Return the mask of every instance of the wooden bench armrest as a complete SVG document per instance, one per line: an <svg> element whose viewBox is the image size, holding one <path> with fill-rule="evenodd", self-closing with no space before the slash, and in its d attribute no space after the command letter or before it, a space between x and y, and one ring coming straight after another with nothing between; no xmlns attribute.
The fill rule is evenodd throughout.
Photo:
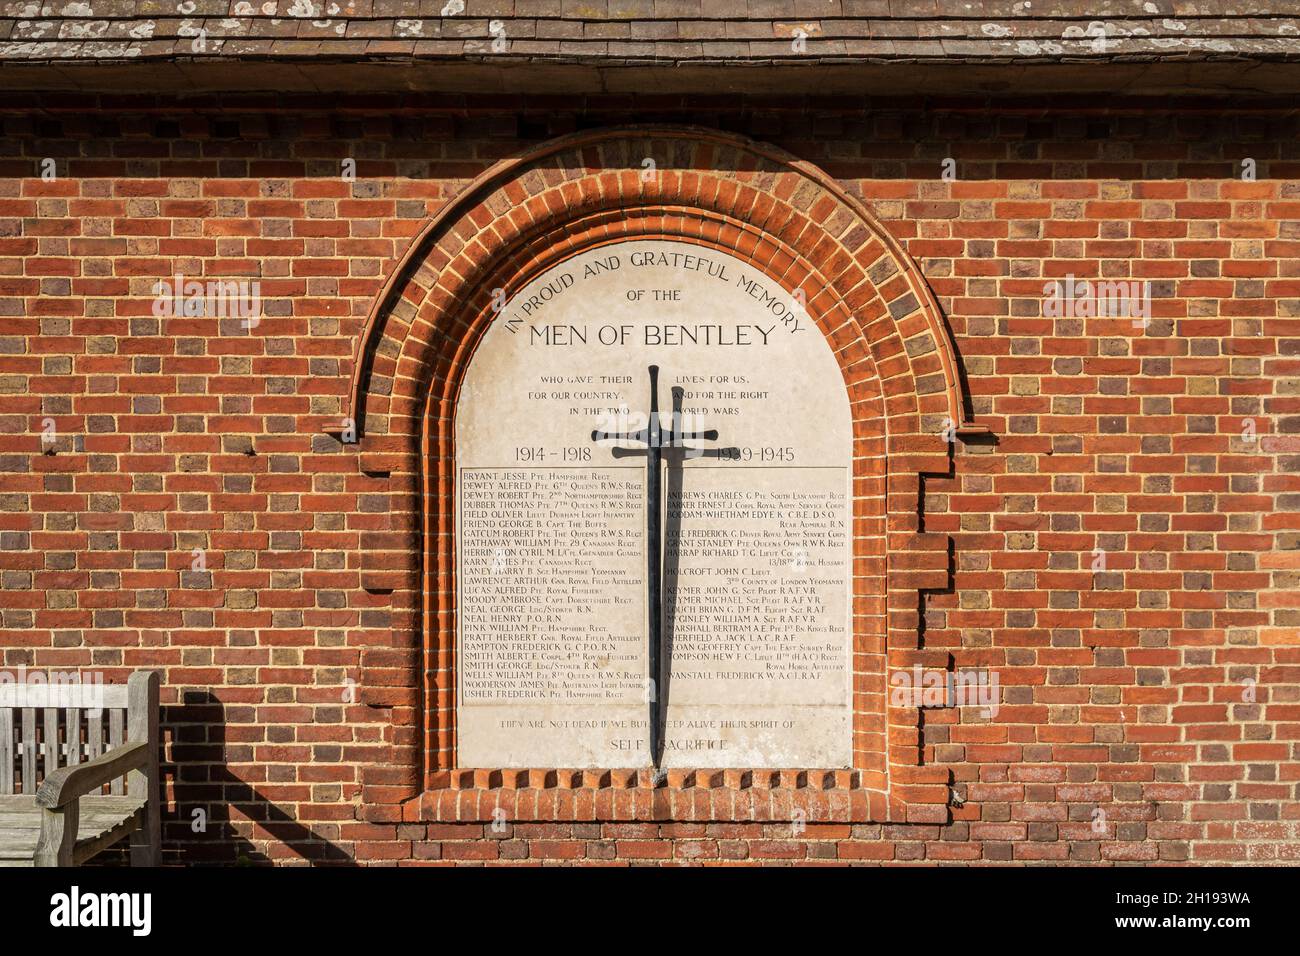
<svg viewBox="0 0 1300 956"><path fill-rule="evenodd" d="M93 790L122 776L128 772L146 767L151 756L151 744L144 742L131 742L116 748L88 762L61 768L54 771L45 778L38 790L35 801L38 806L52 810L62 809Z"/></svg>

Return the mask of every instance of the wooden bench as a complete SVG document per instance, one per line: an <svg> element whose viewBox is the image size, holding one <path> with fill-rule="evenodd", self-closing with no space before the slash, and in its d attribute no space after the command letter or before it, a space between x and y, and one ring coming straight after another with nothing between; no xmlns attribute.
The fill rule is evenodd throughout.
<svg viewBox="0 0 1300 956"><path fill-rule="evenodd" d="M126 685L0 683L0 866L76 866L125 837L131 838L131 864L154 867L160 863L159 674L141 671L131 675Z"/></svg>

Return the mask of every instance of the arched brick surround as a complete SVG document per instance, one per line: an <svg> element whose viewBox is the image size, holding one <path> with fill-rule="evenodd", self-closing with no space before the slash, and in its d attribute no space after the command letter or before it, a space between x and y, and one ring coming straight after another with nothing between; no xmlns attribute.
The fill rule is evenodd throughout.
<svg viewBox="0 0 1300 956"><path fill-rule="evenodd" d="M367 775L366 803L376 805L374 819L392 817L380 808L404 801L406 819L490 819L498 806L509 819L788 819L799 809L812 821L946 821L947 773L921 764L919 710L888 701L886 672L894 667L945 667L947 654L927 654L921 645L923 591L950 586L949 538L924 532L920 476L951 469L951 436L966 424L956 356L935 300L909 256L869 213L820 171L768 146L708 130L637 127L577 134L492 167L418 234L379 296L356 348L350 417L329 430L360 424L360 468L366 479L387 486L389 527L363 533L360 562L366 589L391 595L392 646L367 649L362 681L366 701L393 706L392 758ZM653 788L645 771L459 770L454 751L453 417L460 382L482 333L493 319L494 289L509 295L556 262L595 246L640 238L670 238L728 251L746 260L790 291L803 289L809 313L828 340L843 373L854 420L854 769L828 770L670 772L667 783Z"/></svg>

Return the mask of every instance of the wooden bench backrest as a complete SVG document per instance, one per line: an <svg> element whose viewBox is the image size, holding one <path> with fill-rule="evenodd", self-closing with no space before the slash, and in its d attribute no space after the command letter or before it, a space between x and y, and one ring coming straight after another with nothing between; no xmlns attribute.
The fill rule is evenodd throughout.
<svg viewBox="0 0 1300 956"><path fill-rule="evenodd" d="M90 760L129 741L149 741L156 732L156 715L151 722L149 689L146 672L137 673L128 684L88 683L30 683L30 673L24 682L0 683L0 795L35 794L43 778L56 769ZM120 795L126 792L125 777L114 780L109 786L110 794Z"/></svg>

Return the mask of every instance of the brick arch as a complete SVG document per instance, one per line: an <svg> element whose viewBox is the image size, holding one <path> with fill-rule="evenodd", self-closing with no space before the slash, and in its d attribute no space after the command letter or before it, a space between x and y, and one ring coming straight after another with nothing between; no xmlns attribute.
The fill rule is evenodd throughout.
<svg viewBox="0 0 1300 956"><path fill-rule="evenodd" d="M870 293L861 287L869 267L883 299L894 307L895 344L916 388L910 394L930 399L919 409L924 415L941 415L959 429L969 421L956 353L937 301L914 261L869 210L823 171L772 146L713 130L681 127L629 127L582 133L557 139L520 156L497 162L433 217L414 238L371 308L354 352L347 417L366 430L371 395L390 394L398 356L412 329L393 319L394 300L407 297L411 268L453 269L452 283L426 271L423 292L439 291L463 300L471 277L480 270L473 257L487 255L552 220L586 210L623 210L676 199L684 209L706 208L749 223L830 262L836 288L858 293L848 304L856 310ZM654 160L656 175L643 176L645 159ZM561 210L549 205L558 198L566 205Z"/></svg>
<svg viewBox="0 0 1300 956"><path fill-rule="evenodd" d="M950 447L942 432L963 427L965 404L954 350L932 294L898 242L823 173L774 149L710 130L628 128L578 134L492 167L426 226L393 271L366 322L355 356L348 420L359 425L362 473L388 485L390 526L362 535L361 569L367 590L390 594L394 642L364 652L362 682L368 702L393 706L392 765L375 767L365 780L371 801L423 795L404 811L421 819L482 819L499 805L514 819L782 819L801 806L812 820L946 820L946 774L921 764L919 711L887 702L887 668L937 663L920 647L923 591L949 586L949 538L924 532L920 503L921 475L950 471ZM463 374L498 305L550 266L590 248L639 238L687 241L737 255L792 293L797 289L841 365L854 427L853 770L672 772L667 787L652 788L642 774L539 768L528 771L456 768L454 746L453 416Z"/></svg>

